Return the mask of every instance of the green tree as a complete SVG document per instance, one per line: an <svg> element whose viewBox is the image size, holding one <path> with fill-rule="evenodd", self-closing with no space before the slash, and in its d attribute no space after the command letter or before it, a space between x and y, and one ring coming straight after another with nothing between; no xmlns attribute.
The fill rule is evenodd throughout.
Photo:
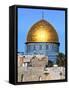
<svg viewBox="0 0 69 90"><path fill-rule="evenodd" d="M53 61L49 60L48 63L48 67L53 67Z"/></svg>
<svg viewBox="0 0 69 90"><path fill-rule="evenodd" d="M57 59L56 64L59 66L65 66L65 55L63 53L59 53Z"/></svg>

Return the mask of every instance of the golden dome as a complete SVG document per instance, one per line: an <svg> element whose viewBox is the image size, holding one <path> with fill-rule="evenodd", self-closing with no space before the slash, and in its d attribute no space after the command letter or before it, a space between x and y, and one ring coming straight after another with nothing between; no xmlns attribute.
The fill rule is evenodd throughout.
<svg viewBox="0 0 69 90"><path fill-rule="evenodd" d="M58 36L56 31L52 25L46 21L45 20L41 20L39 21L31 27L31 28L28 33L27 38L27 42L56 42L56 44L59 40L58 41Z"/></svg>

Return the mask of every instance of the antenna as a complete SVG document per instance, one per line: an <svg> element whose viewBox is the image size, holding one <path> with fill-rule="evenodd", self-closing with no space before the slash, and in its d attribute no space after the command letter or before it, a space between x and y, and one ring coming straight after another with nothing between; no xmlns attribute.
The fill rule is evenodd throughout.
<svg viewBox="0 0 69 90"><path fill-rule="evenodd" d="M42 19L44 19L44 11L42 9Z"/></svg>

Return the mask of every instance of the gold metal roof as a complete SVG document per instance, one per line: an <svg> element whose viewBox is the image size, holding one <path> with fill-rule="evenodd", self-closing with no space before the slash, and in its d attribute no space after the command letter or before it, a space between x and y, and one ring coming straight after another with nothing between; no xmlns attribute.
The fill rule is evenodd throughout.
<svg viewBox="0 0 69 90"><path fill-rule="evenodd" d="M53 26L51 24L44 20L41 20L39 21L32 26L28 33L27 38L27 42L59 42L57 33Z"/></svg>

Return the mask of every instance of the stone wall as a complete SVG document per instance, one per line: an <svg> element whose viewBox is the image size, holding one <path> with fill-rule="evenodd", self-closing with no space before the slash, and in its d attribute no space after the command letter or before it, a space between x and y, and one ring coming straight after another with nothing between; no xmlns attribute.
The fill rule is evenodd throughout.
<svg viewBox="0 0 69 90"><path fill-rule="evenodd" d="M44 66L48 64L48 57L47 57L43 55L30 56L29 54L28 56L26 55L24 56L18 56L18 82L22 82L35 81L51 80L58 80L65 79L65 67L57 67L59 66L47 67L47 68ZM32 64L29 66L28 63ZM30 60L27 60L28 59Z"/></svg>

